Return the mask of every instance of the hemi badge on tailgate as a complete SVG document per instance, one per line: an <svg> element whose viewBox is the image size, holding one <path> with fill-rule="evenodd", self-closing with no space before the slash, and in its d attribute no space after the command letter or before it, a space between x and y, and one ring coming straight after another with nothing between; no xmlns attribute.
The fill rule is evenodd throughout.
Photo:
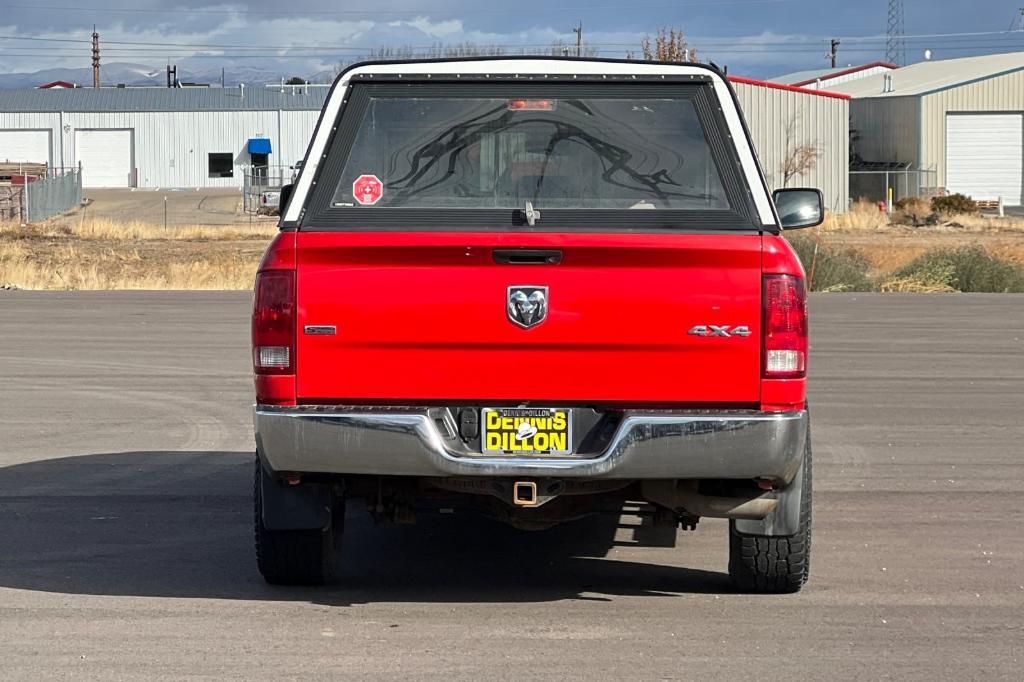
<svg viewBox="0 0 1024 682"><path fill-rule="evenodd" d="M332 325L306 325L304 328L304 333L308 335L336 335L336 327Z"/></svg>

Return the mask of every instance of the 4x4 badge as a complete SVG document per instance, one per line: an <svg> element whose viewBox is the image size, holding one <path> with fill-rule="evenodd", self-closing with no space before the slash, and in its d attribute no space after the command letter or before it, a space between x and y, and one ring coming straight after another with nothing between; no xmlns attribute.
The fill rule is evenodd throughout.
<svg viewBox="0 0 1024 682"><path fill-rule="evenodd" d="M723 337L727 338L736 336L743 337L750 337L751 333L748 326L714 325L698 325L693 327L689 330L688 334L693 336L708 337Z"/></svg>
<svg viewBox="0 0 1024 682"><path fill-rule="evenodd" d="M548 309L548 286L512 286L507 288L507 302L506 309L509 320L520 327L530 328L540 323L546 318Z"/></svg>

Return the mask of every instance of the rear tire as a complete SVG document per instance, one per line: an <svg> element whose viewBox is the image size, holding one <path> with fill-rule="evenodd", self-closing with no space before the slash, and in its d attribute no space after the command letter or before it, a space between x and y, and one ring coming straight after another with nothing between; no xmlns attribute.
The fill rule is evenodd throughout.
<svg viewBox="0 0 1024 682"><path fill-rule="evenodd" d="M269 530L264 525L260 485L263 474L261 462L257 456L254 480L254 506L255 546L258 568L267 583L278 585L321 585L333 577L335 565L335 537L340 537L344 516L344 504L337 505L332 515L332 525L325 529Z"/></svg>
<svg viewBox="0 0 1024 682"><path fill-rule="evenodd" d="M800 513L797 533L791 536L768 536L744 534L737 532L734 522L730 522L730 544L729 575L734 586L740 591L752 593L777 594L798 592L808 580L810 567L812 512L811 498L812 494L811 478L812 463L810 435L808 430L802 470Z"/></svg>

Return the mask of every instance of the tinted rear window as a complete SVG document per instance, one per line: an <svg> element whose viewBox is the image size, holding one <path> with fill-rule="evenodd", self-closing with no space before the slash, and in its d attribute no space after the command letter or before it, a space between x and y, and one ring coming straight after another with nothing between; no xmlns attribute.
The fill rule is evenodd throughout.
<svg viewBox="0 0 1024 682"><path fill-rule="evenodd" d="M614 99L565 97L556 99L373 97L368 103L332 201L335 207L486 209L520 208L529 200L537 209L728 209L729 204L693 101L672 98ZM369 197L357 180L366 175L380 179L381 187L372 187Z"/></svg>
<svg viewBox="0 0 1024 682"><path fill-rule="evenodd" d="M349 89L300 223L302 229L504 229L508 228L609 230L684 229L757 229L752 201L710 79L649 83L629 82L395 82L355 82Z"/></svg>

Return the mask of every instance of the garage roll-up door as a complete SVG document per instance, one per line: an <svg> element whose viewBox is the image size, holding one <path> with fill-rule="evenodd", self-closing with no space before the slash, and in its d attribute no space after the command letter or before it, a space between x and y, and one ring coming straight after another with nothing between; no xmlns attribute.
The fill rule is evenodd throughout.
<svg viewBox="0 0 1024 682"><path fill-rule="evenodd" d="M947 190L951 193L961 193L978 200L995 200L1001 197L1006 205L1021 205L1024 182L1024 114L948 114L947 119Z"/></svg>
<svg viewBox="0 0 1024 682"><path fill-rule="evenodd" d="M132 160L132 129L80 129L75 131L76 162L81 164L83 187L127 187L131 185L133 165Z"/></svg>
<svg viewBox="0 0 1024 682"><path fill-rule="evenodd" d="M50 164L51 160L50 147L50 130L0 130L0 162L23 163L35 163Z"/></svg>

